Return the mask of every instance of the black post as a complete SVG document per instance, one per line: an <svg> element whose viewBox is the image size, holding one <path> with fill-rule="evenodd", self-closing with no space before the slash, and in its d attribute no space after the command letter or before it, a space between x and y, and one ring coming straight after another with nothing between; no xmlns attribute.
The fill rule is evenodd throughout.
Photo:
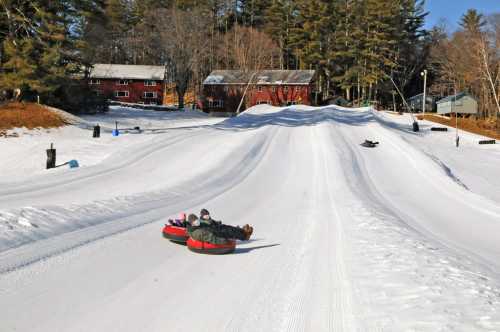
<svg viewBox="0 0 500 332"><path fill-rule="evenodd" d="M56 149L53 148L53 143L51 143L51 148L46 150L47 154L47 158L46 169L56 168Z"/></svg>
<svg viewBox="0 0 500 332"><path fill-rule="evenodd" d="M413 130L414 132L418 132L419 130L419 125L417 121L414 121L413 124Z"/></svg>
<svg viewBox="0 0 500 332"><path fill-rule="evenodd" d="M93 135L94 138L99 138L100 136L100 126L97 124L98 125L94 126Z"/></svg>

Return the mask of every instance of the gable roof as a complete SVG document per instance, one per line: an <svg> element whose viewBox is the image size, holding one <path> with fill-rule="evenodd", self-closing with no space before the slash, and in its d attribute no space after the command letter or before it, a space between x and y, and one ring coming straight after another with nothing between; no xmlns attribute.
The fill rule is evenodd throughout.
<svg viewBox="0 0 500 332"><path fill-rule="evenodd" d="M311 83L315 74L315 70L272 70L252 71L248 72L237 70L216 70L211 72L209 76L204 80L203 84L206 85L229 84L247 84L254 73L256 73L252 80L252 84L271 85L289 85L298 84L303 85Z"/></svg>
<svg viewBox="0 0 500 332"><path fill-rule="evenodd" d="M462 92L455 95L452 95L439 100L437 103L438 104L446 102L454 101L459 100L465 97L469 97L475 100L475 98L465 92Z"/></svg>
<svg viewBox="0 0 500 332"><path fill-rule="evenodd" d="M115 79L127 79L150 80L163 80L165 71L164 66L133 65L111 64L94 64L92 69L90 73L90 78Z"/></svg>

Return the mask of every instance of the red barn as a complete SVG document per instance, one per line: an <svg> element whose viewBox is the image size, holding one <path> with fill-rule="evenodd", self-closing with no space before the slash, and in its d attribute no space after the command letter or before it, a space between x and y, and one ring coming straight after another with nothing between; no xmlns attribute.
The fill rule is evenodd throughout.
<svg viewBox="0 0 500 332"><path fill-rule="evenodd" d="M163 104L163 97L165 89L165 68L161 66L130 65L108 64L95 64L91 70L89 83L92 89L97 93L106 96L110 99L128 103L153 104Z"/></svg>
<svg viewBox="0 0 500 332"><path fill-rule="evenodd" d="M236 112L241 99L247 88L244 100L240 111L255 105L262 104L268 104L276 106L282 106L298 104L309 105L313 105L316 87L315 81L316 73L314 70L267 70L252 72L247 72L236 70L215 70L207 77L203 83L203 93L202 106L203 110L209 112L216 111L223 112Z"/></svg>

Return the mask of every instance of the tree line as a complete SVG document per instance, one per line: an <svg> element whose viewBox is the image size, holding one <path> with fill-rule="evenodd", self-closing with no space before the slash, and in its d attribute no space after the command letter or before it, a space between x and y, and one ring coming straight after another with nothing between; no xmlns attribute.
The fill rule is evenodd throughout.
<svg viewBox="0 0 500 332"><path fill-rule="evenodd" d="M479 100L479 116L484 119L496 120L498 129L498 116L500 112L500 22L500 12L486 17L475 10L471 9L464 14L459 22L460 28L448 35L446 24L440 24L431 31L432 48L428 61L432 83L430 87L431 93L438 96L448 95L463 91L470 93Z"/></svg>
<svg viewBox="0 0 500 332"><path fill-rule="evenodd" d="M356 104L366 101L377 101L383 104L391 104L396 95L392 80L407 97L422 92L420 73L424 68L431 68L430 80L431 86L450 80L448 71L455 66L443 63L435 54L454 41L465 28L449 37L437 28L428 32L424 28L426 14L423 0L78 0L42 1L0 0L3 8L0 18L0 62L1 68L0 89L7 91L17 88L50 96L60 94L65 81L77 72L86 73L93 63L115 63L165 65L169 80L175 84L180 105L185 92L189 89L199 92L203 80L213 69L236 69L249 70L272 69L317 69L318 92L325 98L340 94ZM484 47L493 86L498 87L498 70L491 65L499 55L491 51L495 46L480 26L479 33ZM457 79L457 88L461 89L471 82ZM488 82L475 82L481 86Z"/></svg>

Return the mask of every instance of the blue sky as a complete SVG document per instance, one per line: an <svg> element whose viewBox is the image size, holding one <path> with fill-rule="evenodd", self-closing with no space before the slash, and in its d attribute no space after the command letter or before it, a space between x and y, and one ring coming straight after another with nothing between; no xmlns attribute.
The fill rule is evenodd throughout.
<svg viewBox="0 0 500 332"><path fill-rule="evenodd" d="M500 12L500 0L425 0L425 9L430 12L426 19L426 28L431 28L442 18L446 18L449 28L454 31L458 26L458 22L460 18L469 8L473 8L486 15L496 12Z"/></svg>

